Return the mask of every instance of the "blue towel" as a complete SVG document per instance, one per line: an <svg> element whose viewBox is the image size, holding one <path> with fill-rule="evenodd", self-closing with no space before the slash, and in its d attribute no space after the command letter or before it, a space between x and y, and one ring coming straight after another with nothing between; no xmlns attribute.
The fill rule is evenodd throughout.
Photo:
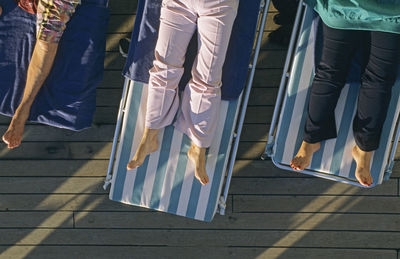
<svg viewBox="0 0 400 259"><path fill-rule="evenodd" d="M82 4L78 6L75 13L68 24L60 42L53 68L33 104L30 115L28 120L71 130L80 130L90 127L96 105L96 87L102 78L104 69L105 45L106 31L109 15L107 5L107 0L83 0ZM3 8L3 13L0 18L0 114L12 116L21 100L26 81L27 71L35 42L36 26L36 17L20 9L13 0L0 0L0 4Z"/></svg>
<svg viewBox="0 0 400 259"><path fill-rule="evenodd" d="M248 66L250 61L257 23L258 13L260 5L260 0L252 0L250 1L240 1L238 12L234 25L226 58L223 70L222 83L222 99L227 100L235 99L239 96L243 89L247 80ZM123 73L123 75L135 81L144 83L148 83L149 79L149 70L152 66L154 58L154 51L158 33L161 4L162 0L139 0L136 20L131 39L131 43L127 60ZM195 33L189 45L184 66L185 72L180 83L181 89L185 86L191 77L190 72L197 50L197 33Z"/></svg>

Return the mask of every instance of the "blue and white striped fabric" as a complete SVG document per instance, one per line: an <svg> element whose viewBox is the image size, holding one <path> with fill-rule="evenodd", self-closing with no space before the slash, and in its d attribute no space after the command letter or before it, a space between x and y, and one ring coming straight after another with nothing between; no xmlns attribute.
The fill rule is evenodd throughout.
<svg viewBox="0 0 400 259"><path fill-rule="evenodd" d="M308 7L305 13L299 41L293 61L293 68L291 72L279 120L272 159L278 167L290 169L290 161L294 157L302 142L310 87L314 74L313 66L314 52L314 35L312 26L313 18L312 10ZM352 129L352 122L355 112L359 87L358 83L346 84L341 94L335 113L338 132L338 138L321 142L321 148L313 156L311 164L303 173L309 174L333 180L352 184L360 186L355 177L355 171L356 165L351 153L352 148L355 144ZM396 82L392 92L392 97L387 117L384 126L379 148L374 153L371 166L371 172L375 186L382 183L387 165L396 123L399 115L400 102L398 102L400 89L400 77Z"/></svg>
<svg viewBox="0 0 400 259"><path fill-rule="evenodd" d="M147 91L147 84L130 81L130 86L128 94L120 142L113 171L112 185L109 196L111 200L133 205L140 206L204 221L211 221L216 211L224 178L233 136L234 127L239 109L238 100L222 101L220 112L220 119L212 146L208 149L206 165L206 169L210 180L209 184L202 186L194 176L194 167L188 159L186 154L191 142L187 136L169 126L160 132L159 137L160 149L148 156L140 168L128 171L125 167L136 151L143 133L146 109Z"/></svg>

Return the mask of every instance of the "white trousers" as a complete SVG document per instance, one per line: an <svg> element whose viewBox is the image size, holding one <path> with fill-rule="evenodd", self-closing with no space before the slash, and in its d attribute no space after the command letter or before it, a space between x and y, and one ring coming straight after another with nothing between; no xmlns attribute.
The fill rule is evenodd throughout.
<svg viewBox="0 0 400 259"><path fill-rule="evenodd" d="M209 147L213 138L217 123L221 98L221 85L222 69L226 54L234 20L236 16L239 0L163 0L161 12L159 33L155 51L155 59L150 74L146 119L146 128L159 129L171 124L178 110L179 104L178 85L184 71L183 65L187 47L196 29L198 33L198 52L191 71L192 77L185 89L182 98L181 110L174 125L177 129L189 136L194 144L200 147Z"/></svg>

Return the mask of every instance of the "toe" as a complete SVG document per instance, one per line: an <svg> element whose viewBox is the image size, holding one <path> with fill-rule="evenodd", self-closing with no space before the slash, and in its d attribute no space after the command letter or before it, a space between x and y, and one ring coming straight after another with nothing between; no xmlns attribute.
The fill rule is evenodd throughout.
<svg viewBox="0 0 400 259"><path fill-rule="evenodd" d="M5 144L9 145L9 141L5 138L5 135L3 135L2 139Z"/></svg>
<svg viewBox="0 0 400 259"><path fill-rule="evenodd" d="M205 176L204 179L204 183L207 184L209 183L209 180L208 176Z"/></svg>
<svg viewBox="0 0 400 259"><path fill-rule="evenodd" d="M127 169L130 170L134 169L136 167L135 164L136 164L135 161L131 160L133 161L130 161L127 165Z"/></svg>

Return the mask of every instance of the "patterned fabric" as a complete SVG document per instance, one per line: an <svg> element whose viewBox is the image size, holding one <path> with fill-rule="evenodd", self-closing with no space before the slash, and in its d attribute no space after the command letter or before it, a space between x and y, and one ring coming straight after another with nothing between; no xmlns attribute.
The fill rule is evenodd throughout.
<svg viewBox="0 0 400 259"><path fill-rule="evenodd" d="M37 13L37 39L42 40L47 42L58 43L65 29L67 23L75 11L76 6L80 4L80 0L39 0L38 8Z"/></svg>
<svg viewBox="0 0 400 259"><path fill-rule="evenodd" d="M32 14L36 14L37 12L37 10L38 0L22 0L18 1L18 6L25 11L28 12Z"/></svg>
<svg viewBox="0 0 400 259"><path fill-rule="evenodd" d="M400 33L400 0L321 0L307 0L311 7L314 7L315 11L317 11L324 23L330 27L338 29L360 30L377 31L396 33Z"/></svg>

